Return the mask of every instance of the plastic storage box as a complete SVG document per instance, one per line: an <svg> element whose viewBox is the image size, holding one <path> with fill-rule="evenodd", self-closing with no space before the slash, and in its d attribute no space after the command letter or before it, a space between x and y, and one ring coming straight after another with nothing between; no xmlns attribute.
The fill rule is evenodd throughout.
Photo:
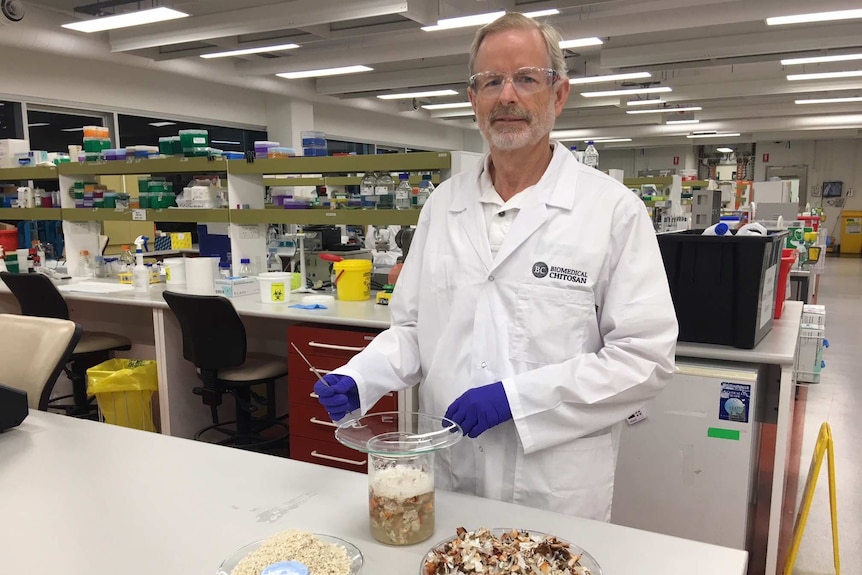
<svg viewBox="0 0 862 575"><path fill-rule="evenodd" d="M702 229L662 234L657 236L679 324L679 341L726 345L751 350L772 329L776 286L786 231L771 232L766 236L701 236Z"/></svg>

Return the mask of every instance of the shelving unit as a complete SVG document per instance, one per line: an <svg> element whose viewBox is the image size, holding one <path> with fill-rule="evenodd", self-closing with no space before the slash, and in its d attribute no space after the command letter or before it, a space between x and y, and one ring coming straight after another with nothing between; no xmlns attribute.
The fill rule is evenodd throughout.
<svg viewBox="0 0 862 575"><path fill-rule="evenodd" d="M197 158L131 159L126 161L71 163L50 167L0 169L0 181L47 180L57 178L61 192L61 208L0 209L0 220L62 220L69 266L75 268L80 250L97 251L101 222L138 220L142 211L147 222L228 223L231 240L231 253L235 263L244 257L256 259L266 251L266 224L333 225L416 225L420 210L307 209L297 210L266 208L264 204L265 186L360 185L362 174L370 171L387 172L412 172L411 183L418 183L421 179L417 172L433 172L432 182L436 184L449 177L452 167L460 169L462 162L476 159L465 153L453 160L453 152L422 152L417 153L327 157L302 157L252 161ZM222 173L227 176L229 206L247 205L251 209L177 209L116 211L112 209L75 208L72 197L66 192L79 180L101 176L192 174L207 174Z"/></svg>

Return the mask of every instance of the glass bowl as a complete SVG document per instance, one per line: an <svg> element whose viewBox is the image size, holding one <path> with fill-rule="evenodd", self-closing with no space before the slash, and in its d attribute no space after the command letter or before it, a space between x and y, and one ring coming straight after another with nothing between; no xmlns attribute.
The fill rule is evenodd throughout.
<svg viewBox="0 0 862 575"><path fill-rule="evenodd" d="M460 440L463 435L461 428L454 421L418 412L379 412L342 422L335 431L335 437L341 443L360 452L391 456L406 456L431 452L452 446Z"/></svg>
<svg viewBox="0 0 862 575"><path fill-rule="evenodd" d="M347 575L358 575L364 563L364 559L360 550L352 544L342 539L327 535L314 533L313 536L323 542L340 546L345 550L350 561L350 567ZM244 546L238 549L222 562L216 575L230 575L239 562L250 553L256 550L264 543L265 539L262 539ZM285 561L291 558L284 558Z"/></svg>
<svg viewBox="0 0 862 575"><path fill-rule="evenodd" d="M561 538L557 537L558 541L566 545L570 553L574 555L581 555L579 565L589 570L589 575L602 575L602 571L597 561L588 553L581 548ZM429 560L433 559L434 553L443 550L446 545L459 536L455 535L437 543L428 550L421 560L419 568L419 575L427 575L426 566ZM522 533L526 533L533 537L541 538L550 536L552 535L542 532L528 529L514 528L490 528L489 530L492 535L499 537L508 532L515 530Z"/></svg>

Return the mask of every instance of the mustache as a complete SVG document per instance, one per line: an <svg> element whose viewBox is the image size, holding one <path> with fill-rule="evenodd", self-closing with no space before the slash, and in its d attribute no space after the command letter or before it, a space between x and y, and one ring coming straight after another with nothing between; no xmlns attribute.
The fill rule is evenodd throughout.
<svg viewBox="0 0 862 575"><path fill-rule="evenodd" d="M491 114L489 120L493 121L498 119L501 117L513 117L524 120L530 121L532 117L529 113L516 107L506 106L495 109Z"/></svg>

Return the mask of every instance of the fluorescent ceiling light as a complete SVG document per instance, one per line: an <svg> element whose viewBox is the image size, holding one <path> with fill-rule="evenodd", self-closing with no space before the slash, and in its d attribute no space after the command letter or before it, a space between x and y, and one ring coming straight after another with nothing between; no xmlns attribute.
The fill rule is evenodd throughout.
<svg viewBox="0 0 862 575"><path fill-rule="evenodd" d="M862 97L838 97L834 98L805 99L795 100L795 104L799 105L810 104L819 104L842 103L862 102Z"/></svg>
<svg viewBox="0 0 862 575"><path fill-rule="evenodd" d="M81 128L73 128L61 129L61 131L68 132L83 132L83 127L79 127Z"/></svg>
<svg viewBox="0 0 862 575"><path fill-rule="evenodd" d="M640 106L658 104L663 104L667 102L660 98L658 99L634 100L628 101L626 105L629 106Z"/></svg>
<svg viewBox="0 0 862 575"><path fill-rule="evenodd" d="M290 79L310 78L315 77L329 76L349 74L370 71L374 69L370 67L361 65L350 66L322 69L280 73L275 75L283 78Z"/></svg>
<svg viewBox="0 0 862 575"><path fill-rule="evenodd" d="M378 95L377 98L387 100L410 98L432 97L454 95L458 95L457 91L449 89L443 90L422 91L403 93Z"/></svg>
<svg viewBox="0 0 862 575"><path fill-rule="evenodd" d="M584 84L610 82L621 80L645 78L651 77L650 72L635 72L631 73L627 73L593 76L577 78L570 78L569 83L573 85L578 84Z"/></svg>
<svg viewBox="0 0 862 575"><path fill-rule="evenodd" d="M862 18L862 9L854 9L850 10L845 10L784 16L767 18L766 21L767 25L780 25L831 21Z"/></svg>
<svg viewBox="0 0 862 575"><path fill-rule="evenodd" d="M585 142L592 140L594 144L605 143L626 142L630 142L633 140L630 138L609 138L605 139L581 140Z"/></svg>
<svg viewBox="0 0 862 575"><path fill-rule="evenodd" d="M740 133L692 133L692 134L685 136L690 139L702 138L725 137L737 137L741 135Z"/></svg>
<svg viewBox="0 0 862 575"><path fill-rule="evenodd" d="M436 104L422 105L421 108L429 110L438 110L473 107L470 102L458 102L456 103L450 103Z"/></svg>
<svg viewBox="0 0 862 575"><path fill-rule="evenodd" d="M847 54L843 55L823 56L787 59L783 59L780 61L781 65L797 65L834 62L858 60L862 59L862 54Z"/></svg>
<svg viewBox="0 0 862 575"><path fill-rule="evenodd" d="M422 31L434 31L468 27L481 26L494 21L504 15L506 11L499 11L488 13L438 20L436 25L422 27ZM533 18L559 14L559 10L555 9L544 10L524 13L525 16Z"/></svg>
<svg viewBox="0 0 862 575"><path fill-rule="evenodd" d="M290 43L288 44L233 50L199 55L200 57L206 59L228 57L281 51L299 48L297 44Z"/></svg>
<svg viewBox="0 0 862 575"><path fill-rule="evenodd" d="M211 140L211 143L215 144L234 145L241 145L241 142L235 141L215 140Z"/></svg>
<svg viewBox="0 0 862 575"><path fill-rule="evenodd" d="M690 106L686 107L671 108L673 107L665 108L648 109L628 110L625 112L628 114L646 114L661 113L678 112L699 111L703 108L699 106Z"/></svg>
<svg viewBox="0 0 862 575"><path fill-rule="evenodd" d="M450 111L444 112L435 117L453 117L466 116L470 116L474 115L473 110L454 110Z"/></svg>
<svg viewBox="0 0 862 575"><path fill-rule="evenodd" d="M87 33L99 32L148 24L188 17L187 13L164 7L156 8L121 14L61 25L65 28Z"/></svg>
<svg viewBox="0 0 862 575"><path fill-rule="evenodd" d="M594 97L609 97L621 95L646 94L651 93L659 93L670 92L673 90L669 87L653 87L651 88L647 88L625 89L605 91L585 92L581 92L581 96L589 98Z"/></svg>
<svg viewBox="0 0 862 575"><path fill-rule="evenodd" d="M49 123L41 122L40 123L36 123L28 124L28 127L41 127L50 126L50 124Z"/></svg>
<svg viewBox="0 0 862 575"><path fill-rule="evenodd" d="M159 128L173 125L177 125L176 124L175 122L165 121L158 121L160 122L155 122L149 123L149 125L155 127Z"/></svg>
<svg viewBox="0 0 862 575"><path fill-rule="evenodd" d="M682 120L667 120L665 123L669 125L690 124L699 124L701 120L695 119L686 119Z"/></svg>
<svg viewBox="0 0 862 575"><path fill-rule="evenodd" d="M603 41L597 37L588 37L586 38L568 40L559 41L559 46L561 49L565 49L583 47L598 45L602 45Z"/></svg>
<svg viewBox="0 0 862 575"><path fill-rule="evenodd" d="M852 71L830 72L821 73L799 74L795 74L787 75L787 81L809 80L830 79L857 77L862 76L862 70L854 70Z"/></svg>
<svg viewBox="0 0 862 575"><path fill-rule="evenodd" d="M717 150L718 152L725 153L733 153L734 150L732 148L722 147L718 147Z"/></svg>

